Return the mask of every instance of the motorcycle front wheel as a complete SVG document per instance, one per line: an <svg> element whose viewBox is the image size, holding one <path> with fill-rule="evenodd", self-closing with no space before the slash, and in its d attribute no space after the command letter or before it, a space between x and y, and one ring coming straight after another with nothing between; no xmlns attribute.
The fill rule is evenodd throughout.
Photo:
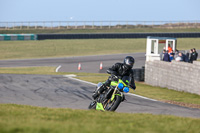
<svg viewBox="0 0 200 133"><path fill-rule="evenodd" d="M110 111L115 111L118 107L121 102L122 99L121 96L116 95L113 101L112 101L109 99L105 108L105 110Z"/></svg>

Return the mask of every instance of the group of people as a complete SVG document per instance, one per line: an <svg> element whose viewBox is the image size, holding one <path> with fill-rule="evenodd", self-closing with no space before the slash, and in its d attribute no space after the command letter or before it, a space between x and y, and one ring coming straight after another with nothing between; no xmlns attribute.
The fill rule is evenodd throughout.
<svg viewBox="0 0 200 133"><path fill-rule="evenodd" d="M190 48L190 52L186 54L189 60L188 62L191 63L193 63L194 60L197 60L198 56L198 53L197 53L195 48L191 49Z"/></svg>
<svg viewBox="0 0 200 133"><path fill-rule="evenodd" d="M174 53L171 47L170 46L169 44L168 49L169 50L165 50L164 48L161 58L161 60L165 61L170 62L173 60L177 61L181 61L186 62L193 63L194 60L197 60L198 56L198 53L197 53L195 48L191 49L189 53L184 54L181 52L179 52L176 48L176 50Z"/></svg>

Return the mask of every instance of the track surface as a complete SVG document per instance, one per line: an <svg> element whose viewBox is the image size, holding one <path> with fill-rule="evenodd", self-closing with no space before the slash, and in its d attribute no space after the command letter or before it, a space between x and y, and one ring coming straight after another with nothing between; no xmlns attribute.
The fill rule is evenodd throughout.
<svg viewBox="0 0 200 133"><path fill-rule="evenodd" d="M128 55L133 56L135 59L135 63L134 68L140 68L145 65L145 53L132 53L130 54L123 54L107 55L87 56L72 57L60 58L54 58L36 59L32 59L12 60L0 60L0 67L14 67L33 66L52 66L56 67L61 65L62 67L58 70L61 72L79 72L103 73L116 62L123 62L123 59ZM103 64L103 69L101 70L99 70L101 61ZM80 62L81 64L81 69L80 71L77 69Z"/></svg>
<svg viewBox="0 0 200 133"><path fill-rule="evenodd" d="M0 103L10 103L30 105L46 107L66 108L83 109L87 109L88 106L92 99L91 98L92 93L95 87L94 85L87 84L79 81L61 76L37 75L24 75L4 74L0 74ZM171 115L182 116L187 117L200 118L200 109L194 109L190 108L182 107L175 105L164 103L158 101L154 101L130 95L126 95L127 102L122 102L116 112L140 113L164 114Z"/></svg>

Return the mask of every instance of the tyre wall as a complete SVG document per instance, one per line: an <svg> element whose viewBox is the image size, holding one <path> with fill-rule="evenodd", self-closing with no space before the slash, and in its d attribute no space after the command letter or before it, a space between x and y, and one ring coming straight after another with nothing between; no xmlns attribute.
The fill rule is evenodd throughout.
<svg viewBox="0 0 200 133"><path fill-rule="evenodd" d="M111 39L128 38L147 38L147 36L151 36L166 37L183 38L196 38L200 37L200 33L106 33L100 33L96 34L95 33L91 34L37 34L38 41L39 40L52 39Z"/></svg>

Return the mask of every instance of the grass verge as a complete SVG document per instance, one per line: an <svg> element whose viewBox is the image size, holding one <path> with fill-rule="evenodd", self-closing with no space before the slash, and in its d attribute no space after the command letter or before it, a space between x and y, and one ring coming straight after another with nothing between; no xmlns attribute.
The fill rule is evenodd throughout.
<svg viewBox="0 0 200 133"><path fill-rule="evenodd" d="M130 92L136 94L150 98L162 101L180 105L183 106L191 107L200 108L200 97L199 95L183 92L176 91L174 90L170 90L166 88L156 87L144 84L145 83L136 82L137 89L136 90L136 91L131 90ZM59 75L74 74L78 76L76 78L94 83L103 82L107 79L109 75L108 74L92 73L65 73L58 72L57 74L55 71L56 68L52 67L24 67L22 68L0 68L0 73L14 74L35 74L54 75Z"/></svg>
<svg viewBox="0 0 200 133"><path fill-rule="evenodd" d="M186 133L198 133L200 129L199 125L200 123L200 119L188 118L179 117L173 116L160 115L144 114L134 114L110 112L105 112L82 110L62 109L48 108L34 107L30 106L7 104L0 104L0 133L18 133L16 132L24 133L73 133L103 133L130 133L134 132L141 133L158 133L162 132L167 133L177 132Z"/></svg>
<svg viewBox="0 0 200 133"><path fill-rule="evenodd" d="M31 41L0 41L0 59L13 59L34 58L55 57L80 56L92 55L96 55L113 54L126 53L145 52L146 48L146 39L76 39L72 40L68 39L70 40L53 40ZM180 50L181 49L188 49L188 50L192 48L200 49L199 41L200 43L200 38L182 38L178 39L178 44L177 48Z"/></svg>
<svg viewBox="0 0 200 133"><path fill-rule="evenodd" d="M128 29L124 28L125 29L35 29L37 30L33 29L15 30L16 29L6 30L0 30L0 34L20 34L29 33L33 34L44 33L60 33L58 34L67 33L146 33L151 32L162 33L171 32L175 33L180 32L180 33L187 32L200 32L200 29L198 28L176 28L172 29L162 28L132 28Z"/></svg>

